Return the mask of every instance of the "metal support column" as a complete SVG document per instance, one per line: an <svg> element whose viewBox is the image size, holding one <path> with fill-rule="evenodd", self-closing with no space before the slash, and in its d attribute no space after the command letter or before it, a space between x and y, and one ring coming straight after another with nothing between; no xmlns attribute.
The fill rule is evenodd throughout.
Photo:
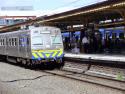
<svg viewBox="0 0 125 94"><path fill-rule="evenodd" d="M70 49L72 49L72 44L73 34L74 28L73 30L73 25L71 25L70 32Z"/></svg>
<svg viewBox="0 0 125 94"><path fill-rule="evenodd" d="M124 21L125 24L125 8L123 8L118 10Z"/></svg>

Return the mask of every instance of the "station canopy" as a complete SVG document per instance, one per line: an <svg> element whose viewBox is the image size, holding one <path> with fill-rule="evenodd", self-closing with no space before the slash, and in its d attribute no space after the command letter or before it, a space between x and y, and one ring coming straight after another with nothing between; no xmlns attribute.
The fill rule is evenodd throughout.
<svg viewBox="0 0 125 94"><path fill-rule="evenodd" d="M29 20L25 22L9 26L4 27L0 29L0 32L3 32L13 30L19 29L22 25L31 25L35 23L46 25L54 26L59 24L68 25L66 26L77 25L82 25L93 22L96 23L110 19L118 19L123 18L122 22L119 24L125 24L125 10L124 12L125 8L125 1L123 0L108 0L101 2L87 6L86 6L79 8L64 12L48 16L45 16L39 17L33 20ZM113 23L116 24L118 23Z"/></svg>

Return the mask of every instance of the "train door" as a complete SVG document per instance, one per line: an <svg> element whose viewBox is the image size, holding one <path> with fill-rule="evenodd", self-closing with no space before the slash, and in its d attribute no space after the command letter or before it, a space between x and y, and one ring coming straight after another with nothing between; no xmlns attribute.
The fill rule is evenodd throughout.
<svg viewBox="0 0 125 94"><path fill-rule="evenodd" d="M117 43L116 44L117 37L117 33L116 32L112 32L112 51L115 52L116 51Z"/></svg>
<svg viewBox="0 0 125 94"><path fill-rule="evenodd" d="M28 56L28 47L29 49L27 42L28 44L28 36L27 35L23 35L22 37L22 34L19 38L19 53L20 57L27 58Z"/></svg>
<svg viewBox="0 0 125 94"><path fill-rule="evenodd" d="M105 33L105 50L106 52L110 52L110 42L111 44L110 33L112 32L108 31Z"/></svg>
<svg viewBox="0 0 125 94"><path fill-rule="evenodd" d="M120 44L119 42L119 49L122 51L120 52L124 52L125 51L124 47L125 49L124 37L124 33L122 32L120 33L119 34L119 40Z"/></svg>
<svg viewBox="0 0 125 94"><path fill-rule="evenodd" d="M0 39L0 53L4 55L5 54L4 50L5 52L5 37L1 36Z"/></svg>

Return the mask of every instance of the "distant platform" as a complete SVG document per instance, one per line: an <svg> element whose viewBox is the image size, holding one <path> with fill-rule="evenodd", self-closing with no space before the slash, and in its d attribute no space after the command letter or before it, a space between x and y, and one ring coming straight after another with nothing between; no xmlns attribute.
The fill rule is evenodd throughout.
<svg viewBox="0 0 125 94"><path fill-rule="evenodd" d="M72 59L78 59L82 61L86 60L89 61L103 61L107 62L105 61L110 62L122 62L123 63L124 62L125 64L125 55L118 55L104 54L75 54L69 53L65 53L65 58Z"/></svg>

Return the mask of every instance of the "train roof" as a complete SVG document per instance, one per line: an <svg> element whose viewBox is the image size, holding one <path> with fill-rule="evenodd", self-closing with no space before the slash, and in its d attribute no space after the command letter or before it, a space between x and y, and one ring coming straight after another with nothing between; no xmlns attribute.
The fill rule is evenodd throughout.
<svg viewBox="0 0 125 94"><path fill-rule="evenodd" d="M59 29L58 27L50 26L39 26L37 27L33 26L29 26L29 30L39 28L49 28L56 29L54 28Z"/></svg>
<svg viewBox="0 0 125 94"><path fill-rule="evenodd" d="M15 31L10 32L0 33L0 35L9 34L15 33L26 32L30 31L34 29L36 29L47 28L56 29L61 30L59 28L50 26L41 26L37 27L33 26L28 26L30 27L26 28Z"/></svg>
<svg viewBox="0 0 125 94"><path fill-rule="evenodd" d="M27 32L31 30L20 30L11 32L0 33L0 35L9 34L19 33L23 31L23 32Z"/></svg>

